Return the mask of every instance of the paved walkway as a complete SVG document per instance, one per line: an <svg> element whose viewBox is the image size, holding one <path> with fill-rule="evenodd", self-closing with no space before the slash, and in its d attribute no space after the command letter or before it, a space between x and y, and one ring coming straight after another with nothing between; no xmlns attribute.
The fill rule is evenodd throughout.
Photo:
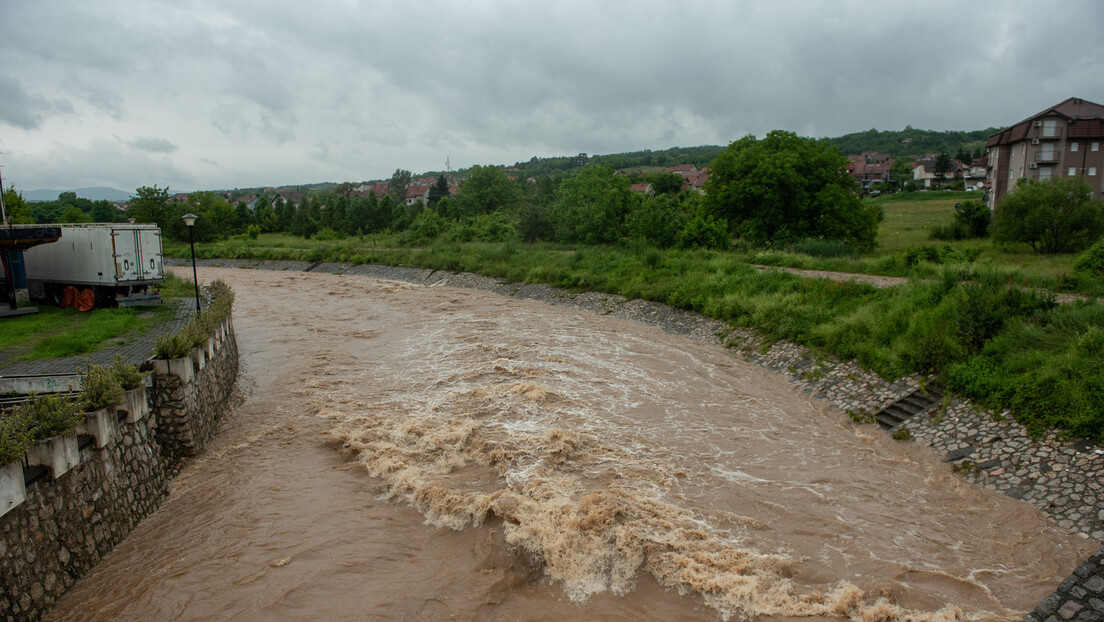
<svg viewBox="0 0 1104 622"><path fill-rule="evenodd" d="M194 315L194 302L190 299L175 299L166 303L175 307L175 313L170 318L147 327L139 333L128 335L122 338L124 343L107 345L93 352L62 358L18 361L12 360L13 356L0 352L0 376L51 375L77 374L77 368L86 368L89 364L106 365L113 363L116 354L121 354L128 363L140 365L154 354L154 343L159 336L179 331Z"/></svg>

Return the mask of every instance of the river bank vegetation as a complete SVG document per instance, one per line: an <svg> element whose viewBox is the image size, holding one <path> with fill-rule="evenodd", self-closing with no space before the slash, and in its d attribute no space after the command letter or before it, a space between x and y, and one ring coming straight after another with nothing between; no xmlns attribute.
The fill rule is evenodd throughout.
<svg viewBox="0 0 1104 622"><path fill-rule="evenodd" d="M1011 413L1036 433L1055 427L1070 434L1104 441L1104 307L1091 299L1057 305L1055 292L1104 293L1100 272L1074 267L1076 258L1104 227L1104 210L1095 199L1077 244L1060 252L1035 252L1028 237L1007 236L995 243L975 203L978 193L938 191L858 199L839 152L822 142L773 131L762 139L742 138L715 157L703 193L686 188L668 172L624 174L602 164L588 165L572 175L514 179L501 167L473 167L452 197L442 176L427 202L402 200L410 173L397 170L387 194L359 193L350 186L293 205L280 200L259 202L253 211L197 192L184 204L156 203L148 188L137 208L169 231L169 240L181 240L178 211L198 213L196 253L202 257L378 263L481 273L520 282L542 282L567 289L600 291L663 302L855 360L890 379L913 373L935 374L953 389L982 404ZM908 277L908 283L888 288L762 270L761 265ZM187 245L168 241L166 252L186 258ZM1091 249L1075 265L1093 264Z"/></svg>

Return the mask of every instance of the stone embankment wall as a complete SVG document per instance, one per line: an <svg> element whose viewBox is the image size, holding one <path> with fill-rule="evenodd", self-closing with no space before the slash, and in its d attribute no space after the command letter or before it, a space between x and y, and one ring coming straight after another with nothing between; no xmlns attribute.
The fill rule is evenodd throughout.
<svg viewBox="0 0 1104 622"><path fill-rule="evenodd" d="M232 319L228 319L205 347L193 349L189 357L175 361L154 360L155 374L153 406L158 415L158 439L167 458L172 462L201 453L209 440L213 437L237 377L239 361L236 340L233 332Z"/></svg>
<svg viewBox="0 0 1104 622"><path fill-rule="evenodd" d="M238 349L229 320L205 348L194 349L189 357L172 361L156 361L152 387L145 387L139 405L122 404L110 410L112 432L93 439L84 435L79 452L79 463L63 473L39 469L26 470L25 499L0 516L0 620L38 620L63 594L117 545L146 516L153 512L168 493L168 481L180 457L200 452L216 430L217 422L225 411L238 371Z"/></svg>

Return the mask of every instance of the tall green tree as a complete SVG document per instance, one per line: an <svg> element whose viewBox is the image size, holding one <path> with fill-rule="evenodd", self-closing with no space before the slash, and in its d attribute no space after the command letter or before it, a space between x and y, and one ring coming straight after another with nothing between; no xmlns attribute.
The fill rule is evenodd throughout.
<svg viewBox="0 0 1104 622"><path fill-rule="evenodd" d="M429 189L428 201L430 206L435 206L440 200L450 196L449 183L444 174L438 176L436 183Z"/></svg>
<svg viewBox="0 0 1104 622"><path fill-rule="evenodd" d="M461 184L454 201L450 201L450 211L459 216L468 217L495 212L501 212L516 216L524 202L524 194L516 181L510 179L504 170L497 166L482 166L476 165L471 168Z"/></svg>
<svg viewBox="0 0 1104 622"><path fill-rule="evenodd" d="M3 191L3 199L5 210L10 224L32 224L36 222L31 208L25 200L21 193L16 192L14 185L10 185L8 189Z"/></svg>
<svg viewBox="0 0 1104 622"><path fill-rule="evenodd" d="M412 181L412 172L402 169L396 169L388 183L388 193L395 202L399 204L404 204L406 193Z"/></svg>
<svg viewBox="0 0 1104 622"><path fill-rule="evenodd" d="M1035 252L1049 254L1076 250L1089 245L1104 231L1104 204L1093 196L1092 188L1080 177L1067 178L1053 178L1043 181L1026 178L1020 178L1015 190L999 201L996 207L992 235L998 241L1027 243Z"/></svg>
<svg viewBox="0 0 1104 622"><path fill-rule="evenodd" d="M593 165L585 168L576 174L563 180L556 192L556 199L553 205L553 214L558 237L564 241L591 244L617 243L624 234L624 221L635 199L626 177L614 175L613 169L604 165Z"/></svg>
<svg viewBox="0 0 1104 622"><path fill-rule="evenodd" d="M846 157L826 142L798 136L790 132L774 130L761 140L750 135L733 143L712 163L712 174L705 187L704 206L707 214L728 222L740 236L755 243L772 243L809 238L841 240L861 248L874 247L881 212L877 207L862 203L857 196L855 183L846 171Z"/></svg>
<svg viewBox="0 0 1104 622"><path fill-rule="evenodd" d="M913 160L909 157L902 157L894 160L890 168L889 175L889 179L894 182L899 190L904 188L906 184L914 179L914 168L912 164Z"/></svg>
<svg viewBox="0 0 1104 622"><path fill-rule="evenodd" d="M169 201L169 187L159 189L156 185L152 187L144 186L136 188L136 197L130 201L128 212L129 217L134 218L137 223L152 223L157 224L165 231L169 216L167 208Z"/></svg>

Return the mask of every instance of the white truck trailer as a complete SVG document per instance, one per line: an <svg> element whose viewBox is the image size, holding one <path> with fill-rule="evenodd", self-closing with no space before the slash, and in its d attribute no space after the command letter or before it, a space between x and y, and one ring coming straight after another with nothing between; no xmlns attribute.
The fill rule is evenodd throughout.
<svg viewBox="0 0 1104 622"><path fill-rule="evenodd" d="M164 279L161 233L158 226L150 224L97 223L50 225L61 227L61 237L58 241L28 249L23 252L27 283L31 297L59 302L66 287L73 286L79 289L92 288L96 296L96 306L131 306L161 303L160 294L150 289L151 285L162 283Z"/></svg>

